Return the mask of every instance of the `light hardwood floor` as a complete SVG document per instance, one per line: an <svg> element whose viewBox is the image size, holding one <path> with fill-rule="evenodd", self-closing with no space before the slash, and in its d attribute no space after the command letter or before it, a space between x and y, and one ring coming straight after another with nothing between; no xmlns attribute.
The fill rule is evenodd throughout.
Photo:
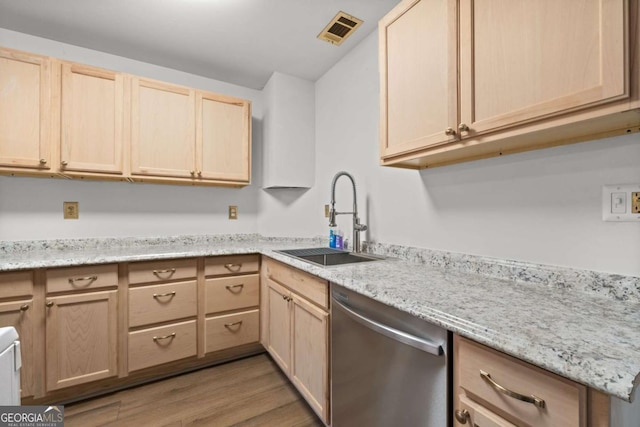
<svg viewBox="0 0 640 427"><path fill-rule="evenodd" d="M127 426L145 427L224 426L324 426L319 420L266 353L209 368L85 401L65 406L65 427L116 426L120 427Z"/></svg>

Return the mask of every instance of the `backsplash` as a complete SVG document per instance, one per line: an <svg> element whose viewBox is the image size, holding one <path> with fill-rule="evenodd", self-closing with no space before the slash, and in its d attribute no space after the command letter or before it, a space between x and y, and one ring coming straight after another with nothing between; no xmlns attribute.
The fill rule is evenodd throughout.
<svg viewBox="0 0 640 427"><path fill-rule="evenodd" d="M380 243L365 242L364 247L366 252L376 255L395 257L412 262L428 264L435 267L448 268L469 273L479 274L484 276L542 285L552 286L597 294L617 300L635 302L640 302L640 277L604 273L586 270L578 270L569 268L493 258L420 248Z"/></svg>

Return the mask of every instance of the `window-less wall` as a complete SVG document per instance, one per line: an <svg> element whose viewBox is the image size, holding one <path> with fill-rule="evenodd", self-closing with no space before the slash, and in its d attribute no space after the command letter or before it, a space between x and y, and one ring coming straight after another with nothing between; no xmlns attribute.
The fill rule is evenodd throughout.
<svg viewBox="0 0 640 427"><path fill-rule="evenodd" d="M636 134L420 171L402 170L378 166L378 125L379 121L377 35L373 33L316 82L316 175L314 188L304 193L284 192L264 195L258 229L264 234L287 235L290 229L304 229L308 235L328 235L327 219L323 217L322 205L329 202L331 178L340 170L350 171L356 179L362 221L370 226L364 238L384 242L509 259L631 275L640 275L640 229L637 223L606 223L601 220L601 188L603 184L640 183L640 135ZM351 206L351 189L346 180L338 182L337 209L347 212ZM337 218L346 235L350 237L350 215Z"/></svg>
<svg viewBox="0 0 640 427"><path fill-rule="evenodd" d="M330 200L329 187L334 173L345 169L355 176L358 187L360 216L370 229L363 237L377 241L631 275L640 275L640 232L636 223L605 223L601 221L601 185L640 182L640 138L637 134L421 171L400 170L378 166L378 93L377 34L373 33L316 82L316 170L314 187L307 190L291 189L261 190L260 176L262 97L261 92L114 56L0 29L0 45L58 57L250 99L253 103L253 185L242 189L176 187L163 185L64 181L45 179L0 177L0 240L40 239L72 237L168 235L177 234L259 233L286 236L312 236L329 234L322 206ZM339 210L351 209L351 190L346 180L338 182L337 197ZM62 201L80 201L80 220L62 220ZM239 205L239 221L226 220L227 205ZM338 217L339 225L350 235L350 217Z"/></svg>
<svg viewBox="0 0 640 427"><path fill-rule="evenodd" d="M150 78L251 100L253 111L254 142L253 180L252 185L242 189L178 186L115 182L87 182L41 178L0 177L0 240L14 240L119 236L148 236L189 234L257 233L258 195L260 184L260 162L256 160L260 154L262 104L262 92L138 61L11 31L0 28L0 46L17 49ZM62 201L79 201L79 220L62 220ZM229 205L238 205L239 217L237 221L228 221L227 209Z"/></svg>

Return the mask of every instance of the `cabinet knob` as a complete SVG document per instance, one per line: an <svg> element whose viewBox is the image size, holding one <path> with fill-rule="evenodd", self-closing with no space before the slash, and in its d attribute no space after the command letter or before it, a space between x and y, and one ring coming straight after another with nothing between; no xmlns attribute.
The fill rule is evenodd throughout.
<svg viewBox="0 0 640 427"><path fill-rule="evenodd" d="M454 414L457 421L462 424L466 424L469 419L470 421L470 414L467 409L458 410L460 409L456 410L455 410Z"/></svg>
<svg viewBox="0 0 640 427"><path fill-rule="evenodd" d="M191 170L190 173L193 177L195 175L195 171L193 170Z"/></svg>
<svg viewBox="0 0 640 427"><path fill-rule="evenodd" d="M468 132L469 130L469 126L464 123L460 123L458 127L458 130L461 132Z"/></svg>
<svg viewBox="0 0 640 427"><path fill-rule="evenodd" d="M67 166L68 164L69 163L65 160L63 160L62 162L61 160L61 165L63 166Z"/></svg>
<svg viewBox="0 0 640 427"><path fill-rule="evenodd" d="M202 171L198 171L197 174L198 176L202 176Z"/></svg>
<svg viewBox="0 0 640 427"><path fill-rule="evenodd" d="M47 159L41 158L39 161L39 162L41 165L45 165L47 163Z"/></svg>
<svg viewBox="0 0 640 427"><path fill-rule="evenodd" d="M49 302L45 302L47 303L45 304L47 308L50 308L54 306L56 304L52 301L47 301Z"/></svg>
<svg viewBox="0 0 640 427"><path fill-rule="evenodd" d="M31 307L28 304L24 304L20 307L20 311L26 311Z"/></svg>
<svg viewBox="0 0 640 427"><path fill-rule="evenodd" d="M453 128L449 127L445 130L445 134L450 136L455 135L456 131Z"/></svg>

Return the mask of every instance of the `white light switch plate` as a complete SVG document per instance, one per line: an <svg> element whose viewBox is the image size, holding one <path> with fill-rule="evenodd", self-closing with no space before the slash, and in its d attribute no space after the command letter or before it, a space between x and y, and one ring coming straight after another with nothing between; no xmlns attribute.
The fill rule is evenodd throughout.
<svg viewBox="0 0 640 427"><path fill-rule="evenodd" d="M640 192L640 184L620 184L618 185L604 185L602 192L602 215L603 221L632 222L640 221L640 214L636 213L632 213L632 192Z"/></svg>

